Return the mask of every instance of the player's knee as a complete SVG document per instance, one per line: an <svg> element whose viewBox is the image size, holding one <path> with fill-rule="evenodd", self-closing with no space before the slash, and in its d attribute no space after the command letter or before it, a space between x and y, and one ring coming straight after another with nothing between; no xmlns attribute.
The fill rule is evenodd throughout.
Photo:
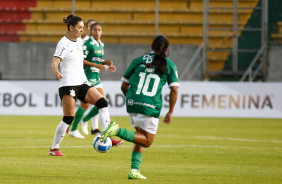
<svg viewBox="0 0 282 184"><path fill-rule="evenodd" d="M82 101L81 106L82 108L86 110L89 106L89 103L83 103Z"/></svg>
<svg viewBox="0 0 282 184"><path fill-rule="evenodd" d="M97 109L105 108L103 107L108 107L108 102L104 99L106 98L101 98L96 102L95 106L99 108Z"/></svg>
<svg viewBox="0 0 282 184"><path fill-rule="evenodd" d="M144 144L143 147L147 148L151 146L152 145L152 141L147 140Z"/></svg>
<svg viewBox="0 0 282 184"><path fill-rule="evenodd" d="M63 120L66 124L71 125L72 121L74 120L74 116L65 116L64 115Z"/></svg>

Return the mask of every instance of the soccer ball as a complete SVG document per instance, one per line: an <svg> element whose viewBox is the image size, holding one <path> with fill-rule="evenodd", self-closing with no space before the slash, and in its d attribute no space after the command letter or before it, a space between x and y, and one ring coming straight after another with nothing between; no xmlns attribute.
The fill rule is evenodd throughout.
<svg viewBox="0 0 282 184"><path fill-rule="evenodd" d="M93 142L93 146L95 150L99 152L104 153L108 152L111 148L112 147L112 143L111 138L107 137L107 139L103 142L100 141L101 135L97 135L94 139Z"/></svg>

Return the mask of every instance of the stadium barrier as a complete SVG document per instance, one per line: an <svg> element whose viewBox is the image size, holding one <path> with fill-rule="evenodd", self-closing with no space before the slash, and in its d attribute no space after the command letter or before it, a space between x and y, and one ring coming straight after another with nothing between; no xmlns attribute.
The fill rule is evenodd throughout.
<svg viewBox="0 0 282 184"><path fill-rule="evenodd" d="M229 117L252 118L282 118L282 83L250 83L228 82L187 82L181 81L177 101L174 112L174 116L189 117ZM58 94L58 81L0 81L0 115L62 115L61 103ZM109 104L109 108L111 116L127 116L125 103L125 99L120 89L121 81L104 81L102 82ZM163 109L160 116L164 116L168 109L169 89L166 85L163 89ZM154 104L148 104L144 103L144 105L154 108ZM80 104L77 101L77 106Z"/></svg>

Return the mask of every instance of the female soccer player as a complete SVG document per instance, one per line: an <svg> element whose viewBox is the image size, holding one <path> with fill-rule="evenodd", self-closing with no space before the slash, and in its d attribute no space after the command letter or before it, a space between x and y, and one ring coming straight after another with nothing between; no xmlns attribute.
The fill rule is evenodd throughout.
<svg viewBox="0 0 282 184"><path fill-rule="evenodd" d="M89 82L105 97L105 93L102 85L100 81L100 70L104 71L108 69L113 72L117 69L112 65L112 61L110 59L106 61L103 60L104 52L104 45L100 39L102 35L102 27L100 23L95 23L91 25L91 35L90 39L85 42L83 46L83 50L85 58L84 61L84 65L85 73ZM72 127L71 131L68 134L74 137L84 138L77 129L77 127L82 118L85 111L89 105L88 103L81 102L81 106L77 109ZM92 128L94 122L94 125L98 124L98 108L93 107L88 114L84 117L82 122L81 122L83 134L84 133L88 136L88 120L93 117ZM112 139L112 145L117 146L123 143L123 140L116 140ZM106 130L109 124L105 124L101 121L102 130ZM90 130L94 134L95 130Z"/></svg>
<svg viewBox="0 0 282 184"><path fill-rule="evenodd" d="M108 110L108 103L99 91L95 88L89 84L85 75L83 67L83 59L84 57L82 49L82 41L81 36L83 32L84 23L80 17L72 15L67 16L62 21L67 24L68 31L64 37L58 42L51 66L54 74L57 80L59 80L59 95L62 101L63 111L63 118L57 127L56 130L52 146L49 152L49 155L54 156L64 156L59 149L59 145L63 138L67 129L72 122L74 118L75 112L75 100L78 99L83 102L88 103L95 104L99 109L100 120L106 124L110 122L110 118ZM58 66L60 63L60 72Z"/></svg>
<svg viewBox="0 0 282 184"><path fill-rule="evenodd" d="M91 35L91 31L90 31L92 23L93 24L97 22L93 19L89 19L86 23L87 27L87 33L85 37L83 39L83 43L84 43L89 39Z"/></svg>
<svg viewBox="0 0 282 184"><path fill-rule="evenodd" d="M147 178L140 173L139 169L142 159L144 147L150 147L154 140L157 130L159 121L159 117L162 105L161 91L166 82L170 88L169 110L164 119L164 123L170 124L174 107L177 99L177 95L179 84L176 65L166 56L169 44L168 40L164 35L159 35L155 37L151 46L153 52L135 59L133 61L126 71L122 79L123 81L121 87L122 92L126 97L126 102L127 110L132 127L135 127L136 132L131 131L123 128L119 128L119 125L115 122L111 122L107 129L103 133L100 140L103 141L108 137L117 136L123 139L134 143L131 162L131 170L128 176L129 179L145 179Z"/></svg>

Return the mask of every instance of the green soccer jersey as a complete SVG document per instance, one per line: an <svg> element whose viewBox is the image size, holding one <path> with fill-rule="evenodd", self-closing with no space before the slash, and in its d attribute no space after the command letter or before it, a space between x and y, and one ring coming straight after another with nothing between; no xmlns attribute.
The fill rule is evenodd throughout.
<svg viewBox="0 0 282 184"><path fill-rule="evenodd" d="M160 113L162 106L162 97L161 93L162 91L162 87L168 82L169 87L174 86L179 86L179 82L178 77L176 65L168 58L166 58L167 62L167 73L163 75L158 74L160 73L155 73L154 68L146 68L145 64L153 61L154 52L149 54L145 55L135 59L133 61L126 71L122 79L125 82L129 83L130 86L126 94L126 104L128 113L138 113L153 117L159 118Z"/></svg>
<svg viewBox="0 0 282 184"><path fill-rule="evenodd" d="M92 36L84 43L83 47L84 57L87 61L99 64L103 61L104 51L104 45L99 39L99 42L97 42ZM90 66L84 66L85 73L89 82L94 86L100 84L100 71L98 68Z"/></svg>

